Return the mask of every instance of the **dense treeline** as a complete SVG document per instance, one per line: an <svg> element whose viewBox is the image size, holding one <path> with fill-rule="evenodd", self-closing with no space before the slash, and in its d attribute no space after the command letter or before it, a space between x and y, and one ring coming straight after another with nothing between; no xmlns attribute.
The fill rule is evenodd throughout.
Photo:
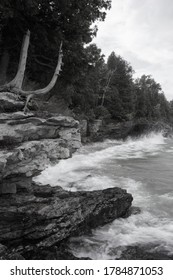
<svg viewBox="0 0 173 280"><path fill-rule="evenodd" d="M36 88L41 86L48 82L53 72L57 59L59 46L61 41L63 42L63 68L60 77L50 94L63 98L68 106L76 115L90 119L100 118L109 120L110 119L121 121L143 118L150 120L159 120L170 121L172 118L173 106L173 102L168 102L165 97L160 85L150 76L143 75L140 79L134 79L134 71L129 63L114 52L112 52L106 63L100 49L94 44L90 44L97 31L97 27L92 24L98 20L104 20L106 15L106 10L110 9L111 5L111 1L107 0L81 0L77 1L65 0L2 0L0 4L0 84L3 84L13 77L17 68L22 40L23 36L28 28L31 32L31 40L27 64L27 78L25 82L25 88Z"/></svg>
<svg viewBox="0 0 173 280"><path fill-rule="evenodd" d="M89 71L82 82L82 84L78 84L72 94L72 108L80 113L83 112L90 118L94 118L113 119L119 121L123 121L135 119L144 119L156 121L156 120L171 121L172 117L173 102L168 102L159 83L158 83L149 75L144 75L140 78L136 79L133 78L134 71L129 63L121 57L112 52L108 58L107 63L105 63L101 54L101 50L97 49L96 45L91 45L85 50L93 52L95 61L90 67Z"/></svg>

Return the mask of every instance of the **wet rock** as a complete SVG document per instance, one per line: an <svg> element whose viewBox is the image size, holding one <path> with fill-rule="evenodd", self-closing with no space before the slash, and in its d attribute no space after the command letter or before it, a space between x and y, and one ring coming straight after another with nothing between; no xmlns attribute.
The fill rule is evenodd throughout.
<svg viewBox="0 0 173 280"><path fill-rule="evenodd" d="M61 242L63 243L58 246L53 246L49 248L39 249L40 250L35 249L33 254L33 251L25 251L23 252L25 259L44 260L92 260L89 258L79 258L73 255L70 251L68 247L65 243Z"/></svg>
<svg viewBox="0 0 173 280"><path fill-rule="evenodd" d="M124 248L121 248L122 252L121 256L118 258L121 260L171 260L173 259L173 255L171 255L166 252L159 251L154 249L156 246L157 245L148 244L150 245L140 246L129 246L123 249Z"/></svg>
<svg viewBox="0 0 173 280"><path fill-rule="evenodd" d="M141 213L141 211L140 207L133 206L129 208L124 217L125 218L127 218L131 216L132 215L137 215Z"/></svg>
<svg viewBox="0 0 173 280"><path fill-rule="evenodd" d="M5 246L1 244L0 245L0 260L24 260L24 257L22 256L18 253L12 250L13 251L7 250L9 249Z"/></svg>
<svg viewBox="0 0 173 280"><path fill-rule="evenodd" d="M15 248L19 248L18 253L24 256L28 254L32 255L36 249L38 255L39 250L46 249L58 244L70 237L80 235L90 231L92 229L110 222L119 217L123 216L131 205L132 200L132 196L124 190L117 188L107 189L102 191L84 192L68 192L59 187L41 186L32 183L27 189L28 193L21 192L14 195L6 195L0 196L0 214L1 218L0 223L0 242L5 245ZM21 243L24 246L20 249Z"/></svg>

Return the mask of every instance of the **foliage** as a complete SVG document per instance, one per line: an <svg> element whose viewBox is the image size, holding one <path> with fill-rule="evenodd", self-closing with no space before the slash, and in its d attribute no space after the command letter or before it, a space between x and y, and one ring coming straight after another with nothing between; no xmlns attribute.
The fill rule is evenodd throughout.
<svg viewBox="0 0 173 280"><path fill-rule="evenodd" d="M112 71L112 73L111 80L109 85L109 89L106 95L105 102L105 106L107 107L111 114L113 118L118 119L127 119L127 115L133 112L133 101L134 103L133 97L134 93L133 88L133 70L129 63L122 58L121 56L117 56L113 51L110 56L108 58L107 65L108 71Z"/></svg>
<svg viewBox="0 0 173 280"><path fill-rule="evenodd" d="M91 44L85 48L85 54L87 58L87 62L88 62L85 66L85 68L81 69L77 80L73 82L73 90L71 95L71 99L70 108L74 108L78 107L78 112L79 110L82 114L84 111L87 116L90 114L90 109L93 109L99 105L99 96L102 85L101 84L102 78L104 74L105 70L104 56L101 54L101 50L94 44Z"/></svg>
<svg viewBox="0 0 173 280"><path fill-rule="evenodd" d="M77 1L73 0L56 0L52 1L48 0L2 0L0 4L0 19L1 37L0 41L2 50L7 49L9 50L11 58L11 64L10 74L12 75L16 71L17 63L19 56L19 52L23 36L27 29L30 29L32 35L31 40L31 45L29 53L28 66L28 75L31 79L39 81L41 83L47 83L48 80L53 71L54 66L58 56L58 49L61 40L63 41L64 61L64 67L61 78L67 82L78 79L77 73L79 73L81 68L85 67L87 59L85 55L84 44L89 43L96 34L98 28L90 26L97 20L104 20L106 15L105 11L111 7L111 0L81 0ZM40 76L40 72L44 73Z"/></svg>
<svg viewBox="0 0 173 280"><path fill-rule="evenodd" d="M170 107L169 103L166 99L162 90L160 84L156 83L154 79L150 76L143 75L141 78L136 80L135 82L136 96L135 113L135 117L137 118L144 117L150 120L156 120L160 119L169 120L170 112Z"/></svg>
<svg viewBox="0 0 173 280"><path fill-rule="evenodd" d="M16 72L23 35L29 28L31 32L31 42L29 50L29 55L27 63L27 80L26 87L30 86L39 87L48 83L53 72L57 60L60 41L63 41L63 70L57 83L51 94L57 94L60 98L61 96L76 115L85 115L87 119L101 118L106 119L111 118L118 121L130 120L134 118L144 118L150 120L162 120L169 121L173 116L173 100L169 103L166 99L160 85L150 76L143 75L142 77L134 81L133 76L134 72L130 64L120 56L113 51L105 64L103 52L95 44L91 44L93 38L97 32L97 27L93 24L98 20L105 20L106 12L111 6L111 0L52 0L1 0L0 5L0 56L8 52L10 59L8 75L10 79Z"/></svg>
<svg viewBox="0 0 173 280"><path fill-rule="evenodd" d="M101 106L97 106L94 111L96 119L110 119L111 116L108 110L108 109L103 106L99 105Z"/></svg>

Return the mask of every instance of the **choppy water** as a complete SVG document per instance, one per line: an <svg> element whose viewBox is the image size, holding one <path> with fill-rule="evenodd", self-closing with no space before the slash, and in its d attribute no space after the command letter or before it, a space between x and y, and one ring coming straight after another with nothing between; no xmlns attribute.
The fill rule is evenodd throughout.
<svg viewBox="0 0 173 280"><path fill-rule="evenodd" d="M157 250L166 251L168 254L173 252L173 139L166 139L161 134L152 134L135 140L130 138L126 141L107 141L90 145L84 147L71 158L67 160L62 160L55 166L47 168L41 175L36 178L37 182L54 186L59 185L68 190L74 191L79 190L97 190L116 186L124 188L134 196L133 206L139 206L142 210L141 214L133 215L126 219L117 219L112 223L94 230L91 235L71 239L70 246L74 254L79 257L89 257L93 259L114 259L121 254L121 248L130 245L136 245L155 244Z"/></svg>

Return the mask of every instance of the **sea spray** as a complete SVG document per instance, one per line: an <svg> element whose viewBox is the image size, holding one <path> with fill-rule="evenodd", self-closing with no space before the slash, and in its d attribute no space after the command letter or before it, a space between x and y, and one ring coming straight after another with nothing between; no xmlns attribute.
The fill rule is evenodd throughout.
<svg viewBox="0 0 173 280"><path fill-rule="evenodd" d="M83 148L71 158L66 160L62 160L54 166L50 166L42 172L39 176L34 179L37 183L45 184L49 184L52 186L60 185L66 188L71 187L74 183L79 182L79 184L86 179L88 179L88 175L92 173L91 171L102 169L102 165L113 160L115 169L116 171L116 165L118 168L118 163L115 161L119 159L124 160L136 158L143 158L149 155L155 155L162 150L162 146L165 142L164 138L161 133L157 134L152 133L148 135L138 139L134 140L130 138L126 142L113 140L114 141L109 140L98 144L99 145L94 144L94 148L92 145L86 146ZM107 187L112 186L112 184L109 180L108 186L104 186ZM100 176L103 175L103 181L105 178L105 174L100 174ZM77 188L73 188L74 191Z"/></svg>

